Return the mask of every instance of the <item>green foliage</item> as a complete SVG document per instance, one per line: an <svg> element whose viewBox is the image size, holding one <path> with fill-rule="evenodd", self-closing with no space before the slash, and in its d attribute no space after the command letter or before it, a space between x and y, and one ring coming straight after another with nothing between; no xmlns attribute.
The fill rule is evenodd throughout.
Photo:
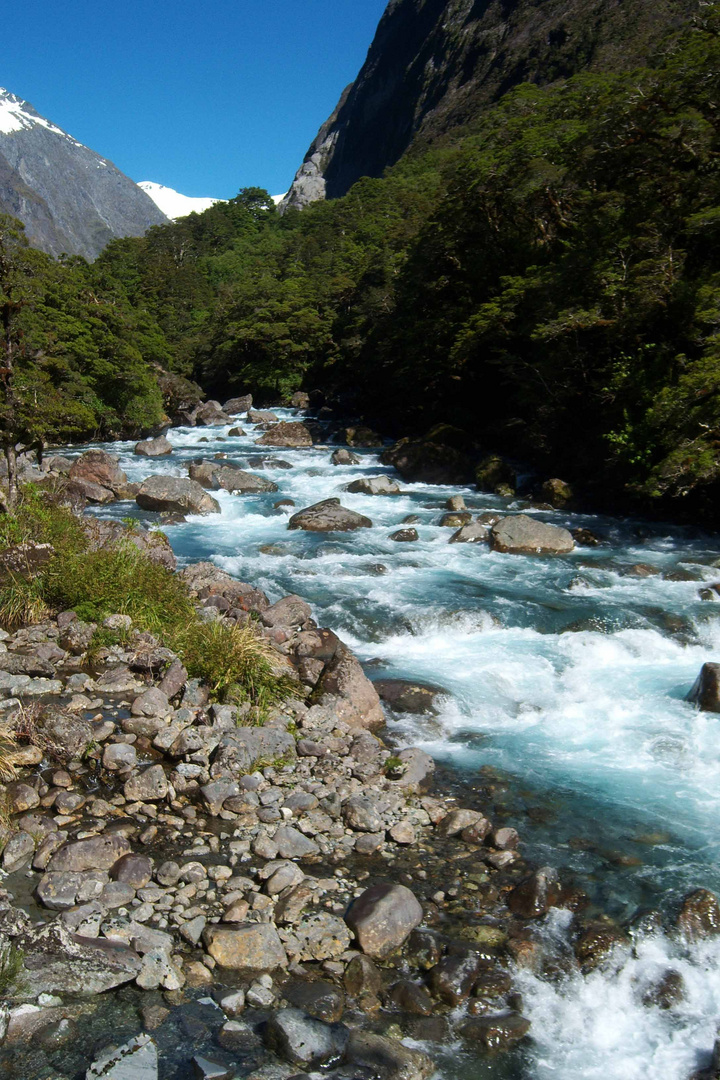
<svg viewBox="0 0 720 1080"><path fill-rule="evenodd" d="M24 953L11 942L6 942L0 946L0 999L5 999L13 992L22 989L22 974L24 967Z"/></svg>
<svg viewBox="0 0 720 1080"><path fill-rule="evenodd" d="M16 574L0 583L0 624L9 629L39 621L53 612L73 609L82 620L100 623L110 614L128 614L137 630L151 632L178 654L192 676L204 681L217 701L248 701L262 709L287 697L292 686L273 673L269 648L251 626L241 627L227 622L207 623L200 617L180 577L162 566L153 563L132 544L123 540L114 548L89 551L88 539L76 517L31 488L24 489L16 515L0 515L0 550L30 536L37 541L54 543L55 556L32 578ZM101 649L127 643L127 632L97 628L88 649L91 662Z"/></svg>

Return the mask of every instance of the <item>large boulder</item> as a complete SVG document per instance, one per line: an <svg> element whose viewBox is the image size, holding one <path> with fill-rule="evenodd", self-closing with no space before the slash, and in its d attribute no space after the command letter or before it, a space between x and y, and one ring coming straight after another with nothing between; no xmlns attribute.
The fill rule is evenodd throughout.
<svg viewBox="0 0 720 1080"><path fill-rule="evenodd" d="M282 626L295 628L300 627L310 619L312 615L311 607L300 597L292 594L282 598L265 610L262 615L262 621L265 626L270 627Z"/></svg>
<svg viewBox="0 0 720 1080"><path fill-rule="evenodd" d="M490 534L488 528L480 522L476 521L461 526L450 538L449 543L479 543L488 541Z"/></svg>
<svg viewBox="0 0 720 1080"><path fill-rule="evenodd" d="M435 700L438 695L445 693L441 688L421 683L417 683L399 679L382 679L374 681L374 686L382 700L395 710L413 714L436 713Z"/></svg>
<svg viewBox="0 0 720 1080"><path fill-rule="evenodd" d="M43 993L71 993L88 996L98 994L136 978L141 968L141 958L126 945L119 942L73 935L60 921L38 928L30 929L16 938L16 945L23 959L23 968L19 981L22 997L34 998Z"/></svg>
<svg viewBox="0 0 720 1080"><path fill-rule="evenodd" d="M318 704L330 706L334 709L338 717L351 726L371 729L380 727L386 722L377 690L365 674L358 660L344 643L339 642L334 655L327 663L315 688L313 699Z"/></svg>
<svg viewBox="0 0 720 1080"><path fill-rule="evenodd" d="M231 418L223 409L219 402L211 400L199 406L196 410L194 416L196 426L219 426L230 422Z"/></svg>
<svg viewBox="0 0 720 1080"><path fill-rule="evenodd" d="M267 410L258 410L248 409L247 414L248 421L254 424L274 424L279 422L279 419L274 412Z"/></svg>
<svg viewBox="0 0 720 1080"><path fill-rule="evenodd" d="M398 483L387 476L383 476L361 478L352 482L345 487L347 491L353 493L362 493L370 495L398 495L402 493Z"/></svg>
<svg viewBox="0 0 720 1080"><path fill-rule="evenodd" d="M204 939L208 952L221 967L251 972L270 971L287 966L287 956L275 926L270 923L255 923L235 928L219 925L212 925L205 930Z"/></svg>
<svg viewBox="0 0 720 1080"><path fill-rule="evenodd" d="M374 958L385 958L398 949L423 919L423 909L414 894L405 886L392 883L381 883L366 889L352 904L345 917L345 921L356 937L361 951Z"/></svg>
<svg viewBox="0 0 720 1080"><path fill-rule="evenodd" d="M564 481L558 478L551 478L544 482L540 489L540 495L543 500L552 506L560 509L566 506L572 502L574 495L572 488Z"/></svg>
<svg viewBox="0 0 720 1080"><path fill-rule="evenodd" d="M252 406L253 399L251 393L230 399L224 403L222 407L223 411L232 416L247 412Z"/></svg>
<svg viewBox="0 0 720 1080"><path fill-rule="evenodd" d="M141 508L149 511L200 514L220 513L220 505L201 486L193 480L170 476L152 475L143 482L136 496L136 501Z"/></svg>
<svg viewBox="0 0 720 1080"><path fill-rule="evenodd" d="M400 1040L356 1029L352 1029L346 1052L346 1060L357 1069L359 1076L371 1076L380 1080L428 1080L436 1070L435 1064L422 1050L408 1048Z"/></svg>
<svg viewBox="0 0 720 1080"><path fill-rule="evenodd" d="M94 739L95 732L90 723L79 713L66 711L59 705L49 705L44 708L37 722L41 735L53 748L60 758L71 760L81 758Z"/></svg>
<svg viewBox="0 0 720 1080"><path fill-rule="evenodd" d="M134 451L136 455L154 458L166 456L172 454L172 445L163 434L157 438L141 441L136 444Z"/></svg>
<svg viewBox="0 0 720 1080"><path fill-rule="evenodd" d="M283 729L268 726L266 727L242 727L220 733L217 744L217 751L211 770L212 779L235 779L239 776L252 772L260 761L270 762L295 758L296 746L295 739L291 733ZM173 747L171 753L177 748Z"/></svg>
<svg viewBox="0 0 720 1080"><path fill-rule="evenodd" d="M292 530L297 529L320 532L343 531L351 531L361 528L372 528L372 521L368 518L342 506L338 498L330 498L303 509L292 516L289 521L288 528Z"/></svg>
<svg viewBox="0 0 720 1080"><path fill-rule="evenodd" d="M257 475L229 466L221 466L215 469L214 475L219 487L234 494L273 492L278 491L278 487L275 483Z"/></svg>
<svg viewBox="0 0 720 1080"><path fill-rule="evenodd" d="M312 446L312 436L306 425L301 422L293 421L294 422L282 421L266 431L260 439L256 440L257 445L264 445L301 448Z"/></svg>
<svg viewBox="0 0 720 1080"><path fill-rule="evenodd" d="M720 663L708 662L703 665L699 674L688 695L687 700L696 705L701 711L720 712Z"/></svg>
<svg viewBox="0 0 720 1080"><path fill-rule="evenodd" d="M102 488L109 489L115 496L127 488L127 476L119 467L119 458L99 449L93 449L85 452L75 460L69 472L70 481L82 481L97 485Z"/></svg>
<svg viewBox="0 0 720 1080"><path fill-rule="evenodd" d="M500 487L508 487L515 489L517 482L516 470L502 457L496 454L489 454L482 459L475 470L475 481L479 491L491 493Z"/></svg>
<svg viewBox="0 0 720 1080"><path fill-rule="evenodd" d="M446 425L439 425L422 438L404 438L382 453L380 459L382 463L394 466L405 481L420 482L442 484L470 483L474 474L470 442L464 432Z"/></svg>
<svg viewBox="0 0 720 1080"><path fill-rule="evenodd" d="M123 856L130 853L131 847L127 838L120 833L108 833L64 844L52 857L48 865L49 872L81 872L89 870L109 870Z"/></svg>
<svg viewBox="0 0 720 1080"><path fill-rule="evenodd" d="M361 460L359 456L347 449L343 448L339 448L332 453L331 458L331 463L335 466L342 466L359 464Z"/></svg>
<svg viewBox="0 0 720 1080"><path fill-rule="evenodd" d="M525 515L517 515L503 519L493 526L491 533L491 545L493 550L504 553L525 554L564 554L574 550L575 544L569 530L546 523Z"/></svg>

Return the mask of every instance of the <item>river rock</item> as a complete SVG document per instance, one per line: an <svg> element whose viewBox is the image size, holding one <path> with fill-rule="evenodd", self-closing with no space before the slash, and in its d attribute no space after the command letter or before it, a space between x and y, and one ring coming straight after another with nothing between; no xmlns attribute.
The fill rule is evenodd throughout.
<svg viewBox="0 0 720 1080"><path fill-rule="evenodd" d="M233 416L248 412L252 408L253 398L251 394L247 394L230 399L224 403L222 407L223 411L229 415Z"/></svg>
<svg viewBox="0 0 720 1080"><path fill-rule="evenodd" d="M145 855L133 853L128 853L117 860L110 870L110 876L116 881L129 885L135 889L143 888L149 884L152 878L153 864L152 859Z"/></svg>
<svg viewBox="0 0 720 1080"><path fill-rule="evenodd" d="M346 1060L351 1064L363 1070L363 1075L369 1075L380 1080L427 1080L435 1071L435 1063L422 1051L408 1048L398 1040L355 1029L351 1031L346 1051Z"/></svg>
<svg viewBox="0 0 720 1080"><path fill-rule="evenodd" d="M344 448L336 449L331 456L331 463L336 466L343 466L359 464L361 460L359 456L355 454L351 451Z"/></svg>
<svg viewBox="0 0 720 1080"><path fill-rule="evenodd" d="M430 970L430 983L433 994L448 1005L455 1007L467 999L480 970L480 954L469 951L463 953L446 956Z"/></svg>
<svg viewBox="0 0 720 1080"><path fill-rule="evenodd" d="M349 1031L346 1026L338 1023L329 1024L310 1016L298 1008L286 1008L277 1011L270 1016L265 1029L264 1037L266 1045L286 1060L294 1064L309 1067L315 1067L339 1061L342 1057L349 1037Z"/></svg>
<svg viewBox="0 0 720 1080"><path fill-rule="evenodd" d="M100 449L93 449L85 452L74 461L69 473L70 481L84 481L108 490L114 495L126 488L128 483L127 476L119 467L119 458Z"/></svg>
<svg viewBox="0 0 720 1080"><path fill-rule="evenodd" d="M366 796L353 796L343 805L342 814L346 825L354 830L371 833L380 833L384 827L383 817L378 812L376 799Z"/></svg>
<svg viewBox="0 0 720 1080"><path fill-rule="evenodd" d="M405 481L444 484L462 484L473 479L472 454L468 452L468 437L464 432L446 425L438 425L422 438L403 438L381 454L380 461L395 467Z"/></svg>
<svg viewBox="0 0 720 1080"><path fill-rule="evenodd" d="M280 626L296 628L300 627L311 618L312 612L310 607L301 597L294 595L289 595L276 602L262 613L262 621L265 626L270 627Z"/></svg>
<svg viewBox="0 0 720 1080"><path fill-rule="evenodd" d="M312 436L307 426L301 422L293 422L283 421L276 424L263 434L261 438L255 441L257 445L303 448L312 446Z"/></svg>
<svg viewBox="0 0 720 1080"><path fill-rule="evenodd" d="M343 531L351 531L361 528L372 528L372 521L368 518L342 506L338 498L330 498L303 509L289 519L288 528L292 530L297 529L320 532Z"/></svg>
<svg viewBox="0 0 720 1080"><path fill-rule="evenodd" d="M234 928L218 925L209 926L204 933L207 951L221 967L252 972L270 971L287 966L287 955L274 925L270 923L257 923Z"/></svg>
<svg viewBox="0 0 720 1080"><path fill-rule="evenodd" d="M95 551L115 548L122 544L131 544L150 561L169 570L175 570L177 562L168 538L164 533L156 529L150 530L146 529L138 522L131 529L118 521L90 517L80 519L80 524L88 539L88 551Z"/></svg>
<svg viewBox="0 0 720 1080"><path fill-rule="evenodd" d="M548 524L525 515L517 515L503 519L491 529L491 545L493 550L504 553L525 554L563 554L572 551L575 545L569 530Z"/></svg>
<svg viewBox="0 0 720 1080"><path fill-rule="evenodd" d="M13 835L4 846L2 856L2 868L11 874L29 863L35 852L35 839L28 833L22 830Z"/></svg>
<svg viewBox="0 0 720 1080"><path fill-rule="evenodd" d="M461 526L449 539L449 543L480 543L485 542L490 538L490 533L487 527L481 523L476 521Z"/></svg>
<svg viewBox="0 0 720 1080"><path fill-rule="evenodd" d="M436 713L435 704L436 697L444 692L441 688L400 679L382 679L374 681L374 685L382 701L397 711L414 714Z"/></svg>
<svg viewBox="0 0 720 1080"><path fill-rule="evenodd" d="M381 883L366 890L353 902L344 919L355 935L362 952L374 958L384 958L400 947L409 935L422 921L423 911L419 901L406 886L390 883Z"/></svg>
<svg viewBox="0 0 720 1080"><path fill-rule="evenodd" d="M240 775L250 773L260 761L288 760L295 757L296 745L293 735L285 729L269 727L240 727L226 733L219 731L220 739L217 752L211 770L212 779L235 779Z"/></svg>
<svg viewBox="0 0 720 1080"><path fill-rule="evenodd" d="M168 793L168 782L162 765L158 764L150 767L130 777L126 782L123 789L126 798L132 801L155 801L164 799Z"/></svg>
<svg viewBox="0 0 720 1080"><path fill-rule="evenodd" d="M21 781L17 781L7 785L5 792L8 808L13 813L21 813L28 810L33 809L38 806L40 802L40 798L36 789L30 785Z"/></svg>
<svg viewBox="0 0 720 1080"><path fill-rule="evenodd" d="M205 515L211 513L220 513L220 505L201 486L193 480L169 476L155 475L146 479L142 484L136 496L136 501L141 508L150 511L186 513Z"/></svg>
<svg viewBox="0 0 720 1080"><path fill-rule="evenodd" d="M23 956L22 989L23 996L34 998L41 993L75 993L88 996L100 993L136 978L141 968L140 958L131 948L119 942L75 936L60 922L54 922L38 929L33 928L15 940Z"/></svg>
<svg viewBox="0 0 720 1080"><path fill-rule="evenodd" d="M273 837L279 856L283 859L303 859L319 854L318 845L311 839L292 826L279 826Z"/></svg>
<svg viewBox="0 0 720 1080"><path fill-rule="evenodd" d="M573 501L573 491L569 484L558 478L551 478L543 483L540 489L540 497L547 503L554 508L561 509Z"/></svg>
<svg viewBox="0 0 720 1080"><path fill-rule="evenodd" d="M715 936L720 933L720 904L713 893L705 889L699 889L684 897L677 921L678 930L690 941L696 941Z"/></svg>
<svg viewBox="0 0 720 1080"><path fill-rule="evenodd" d="M247 411L247 416L250 423L257 424L274 424L279 422L279 419L274 412L267 410L254 410L250 408Z"/></svg>
<svg viewBox="0 0 720 1080"><path fill-rule="evenodd" d="M397 495L401 494L401 490L398 484L388 476L382 475L374 477L359 478L346 486L345 490L351 493L361 493L375 496L380 495Z"/></svg>
<svg viewBox="0 0 720 1080"><path fill-rule="evenodd" d="M152 457L160 457L172 454L172 445L163 434L157 438L141 441L137 443L134 449L134 453L139 456Z"/></svg>
<svg viewBox="0 0 720 1080"><path fill-rule="evenodd" d="M375 728L384 725L385 719L377 690L365 675L359 662L348 647L340 642L332 659L327 663L314 692L314 699L318 704L330 706L334 709L338 717L353 727Z"/></svg>
<svg viewBox="0 0 720 1080"><path fill-rule="evenodd" d="M702 665L700 672L687 697L688 701L696 705L702 711L720 712L720 663L708 662Z"/></svg>
<svg viewBox="0 0 720 1080"><path fill-rule="evenodd" d="M55 554L55 548L49 543L37 543L32 540L17 544L12 544L0 553L0 572L3 576L7 574L19 575L26 578L34 578L48 564Z"/></svg>
<svg viewBox="0 0 720 1080"><path fill-rule="evenodd" d="M522 918L537 918L543 915L558 902L560 895L560 885L557 872L554 868L545 867L538 870L524 880L511 891L507 899L508 907L512 913Z"/></svg>
<svg viewBox="0 0 720 1080"><path fill-rule="evenodd" d="M398 530L391 534L390 533L389 539L395 542L414 542L419 540L419 532L414 528L407 528Z"/></svg>
<svg viewBox="0 0 720 1080"><path fill-rule="evenodd" d="M410 747L400 752L398 756L400 764L396 769L388 772L388 781L395 787L400 788L409 793L427 791L432 785L436 766L432 757L418 748Z"/></svg>
<svg viewBox="0 0 720 1080"><path fill-rule="evenodd" d="M198 426L219 426L230 422L231 418L223 409L219 402L214 400L210 400L202 404L195 410L194 417L195 424Z"/></svg>
<svg viewBox="0 0 720 1080"><path fill-rule="evenodd" d="M487 1051L501 1051L525 1037L530 1029L531 1025L529 1020L513 1010L506 1010L501 1013L496 1013L483 1016L470 1017L463 1022L460 1028L460 1032L467 1041L478 1043Z"/></svg>
<svg viewBox="0 0 720 1080"><path fill-rule="evenodd" d="M118 1048L112 1046L101 1054L85 1073L85 1080L158 1080L158 1053L156 1044L148 1034L140 1034Z"/></svg>
<svg viewBox="0 0 720 1080"><path fill-rule="evenodd" d="M54 872L82 872L88 870L110 870L117 860L131 851L131 847L127 838L119 833L107 833L64 844L52 857L48 865L48 870Z"/></svg>

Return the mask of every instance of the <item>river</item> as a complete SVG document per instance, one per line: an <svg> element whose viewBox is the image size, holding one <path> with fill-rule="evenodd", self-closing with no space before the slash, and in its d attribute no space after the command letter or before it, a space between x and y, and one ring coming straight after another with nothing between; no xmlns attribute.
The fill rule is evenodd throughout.
<svg viewBox="0 0 720 1080"><path fill-rule="evenodd" d="M180 564L207 558L238 578L262 588L272 601L295 592L312 604L317 621L334 629L368 666L370 677L400 677L443 687L437 716L395 717L389 721L394 741L421 746L450 768L460 784L484 785L488 776L501 778L500 810L522 835L524 856L572 875L601 910L623 921L650 906L668 913L691 888L720 889L720 716L698 711L684 700L703 662L720 658L720 607L700 597L700 589L720 579L717 539L698 531L613 518L529 509L551 523L591 529L603 542L562 557L546 558L496 554L483 544L448 544L451 531L438 523L449 495L462 494L472 511L518 512L526 504L479 493L473 488L403 483L401 496L376 497L342 491L349 480L392 472L374 452L359 451L360 465L332 466L328 446L291 450L255 446L258 433L243 419L246 437L227 438L227 428L174 428L167 432L174 454L150 461L133 454L133 443L101 444L118 455L130 481L158 472L185 476L191 459L226 453L230 463L256 471L247 459L260 454L292 464L261 470L278 485L278 493L246 497L214 492L223 512L165 528ZM525 1014L532 1020L532 1041L513 1063L478 1064L449 1048L440 1061L443 1075L527 1077L532 1080L598 1078L683 1080L708 1058L720 1013L720 941L688 947L656 932L639 938L634 949L619 949L610 968L584 976L573 971L547 978L520 972ZM279 499L292 499L298 509L331 496L371 518L375 527L351 533L317 534L287 530L290 507L273 509ZM645 989L669 967L683 974L685 997L670 1010L642 1003ZM542 932L562 956L570 913L552 911ZM408 514L417 515L418 542L400 544L388 538ZM128 514L127 503L97 510L102 517ZM133 515L149 523L158 519L133 507ZM279 410L280 419L298 418L291 410Z"/></svg>

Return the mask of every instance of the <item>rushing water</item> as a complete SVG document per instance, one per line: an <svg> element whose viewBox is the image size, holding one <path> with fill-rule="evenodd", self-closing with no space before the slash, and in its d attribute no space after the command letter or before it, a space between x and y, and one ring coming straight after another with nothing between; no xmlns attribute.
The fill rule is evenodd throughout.
<svg viewBox="0 0 720 1080"><path fill-rule="evenodd" d="M292 591L309 600L319 623L336 629L377 676L418 679L444 688L439 715L392 720L396 740L423 746L469 781L492 768L512 782L507 821L518 825L528 858L570 870L602 909L624 919L642 907L669 908L693 887L720 888L720 716L696 711L684 699L702 664L720 654L720 630L715 603L700 600L699 589L720 579L715 538L675 528L554 512L528 511L554 523L592 529L604 542L557 559L496 554L485 545L448 544L451 531L437 524L449 494L461 493L472 510L519 511L523 504L456 487L404 483L400 497L374 497L343 492L351 478L391 472L366 451L357 466L334 467L327 446L297 451L256 446L252 426L242 421L247 437L227 438L227 428L175 428L167 434L174 448L172 457L152 461L134 456L130 442L110 445L132 481L157 471L186 476L188 461L222 452L242 468L258 453L293 465L262 470L279 485L279 493L248 497L215 492L223 512L165 528L181 563L208 558L227 571L264 589L272 601ZM617 954L610 970L545 980L524 972L521 976L526 1012L533 1022L533 1042L519 1069L534 1080L596 1078L683 1080L708 1058L720 1013L720 946L717 942L686 948L658 933ZM345 505L372 518L375 528L344 534L312 534L286 529L291 508L273 509L277 500L290 497L298 508L338 494ZM643 1004L644 987L668 966L683 973L685 999L670 1011ZM566 912L550 916L543 931L548 949L563 949ZM418 542L397 544L388 537L407 514L417 515ZM641 578L627 572L639 562L659 573ZM99 513L127 514L126 503Z"/></svg>

